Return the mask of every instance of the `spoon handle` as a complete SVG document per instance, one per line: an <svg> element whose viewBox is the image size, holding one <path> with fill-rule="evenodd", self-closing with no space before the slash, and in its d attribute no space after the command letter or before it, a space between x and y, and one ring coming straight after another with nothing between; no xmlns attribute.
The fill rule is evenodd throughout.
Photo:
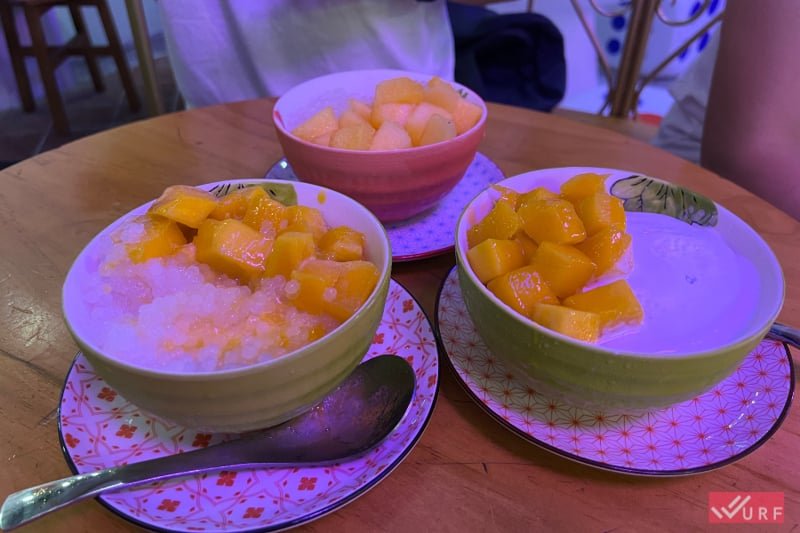
<svg viewBox="0 0 800 533"><path fill-rule="evenodd" d="M775 322L771 327L767 335L767 337L789 344L796 348L800 349L800 330L780 323Z"/></svg>
<svg viewBox="0 0 800 533"><path fill-rule="evenodd" d="M73 503L99 494L108 490L140 484L234 465L241 466L248 461L253 448L251 444L252 438L244 437L238 440L228 442L224 448L224 453L220 453L221 448L211 447L126 465L68 477L19 491L8 496L0 509L0 529L7 530L20 526L44 515ZM275 464L282 463L279 457Z"/></svg>

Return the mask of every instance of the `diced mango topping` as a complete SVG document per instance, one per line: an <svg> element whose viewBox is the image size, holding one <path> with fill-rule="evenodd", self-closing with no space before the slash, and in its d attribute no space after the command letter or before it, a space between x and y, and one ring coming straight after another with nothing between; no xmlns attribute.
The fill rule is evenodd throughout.
<svg viewBox="0 0 800 533"><path fill-rule="evenodd" d="M398 77L382 81L376 86L373 101L369 103L352 98L348 100L347 106L338 117L331 106L324 107L292 130L292 134L308 142L341 149L356 150L387 150L402 149L439 143L463 134L479 122L483 114L481 106L468 100L451 84L437 77L431 78L426 85L406 77ZM391 127L383 127L390 123Z"/></svg>
<svg viewBox="0 0 800 533"><path fill-rule="evenodd" d="M289 231L280 234L275 240L272 252L266 260L264 270L266 276L273 276L280 275L289 278L293 270L299 267L302 262L315 254L315 246L313 237L311 233L293 231Z"/></svg>
<svg viewBox="0 0 800 533"><path fill-rule="evenodd" d="M516 211L521 196L520 193L510 188L500 185L495 184L490 187L501 194L497 201L507 202L512 208L512 209Z"/></svg>
<svg viewBox="0 0 800 533"><path fill-rule="evenodd" d="M582 173L574 176L562 184L560 188L561 196L576 205L581 199L596 193L605 191L605 181L608 175L602 175L594 173Z"/></svg>
<svg viewBox="0 0 800 533"><path fill-rule="evenodd" d="M365 238L363 234L352 229L346 226L340 226L329 230L319 239L319 251L321 256L336 261L350 261L363 259L365 242Z"/></svg>
<svg viewBox="0 0 800 533"><path fill-rule="evenodd" d="M176 222L159 216L139 216L132 221L143 226L143 234L137 241L126 244L126 252L133 263L140 263L153 258L163 257L173 254L176 250L187 242L185 237Z"/></svg>
<svg viewBox="0 0 800 533"><path fill-rule="evenodd" d="M264 188L256 185L234 189L219 199L207 192L188 186L170 186L145 214L131 220L133 230L122 229L111 237L118 243L123 243L130 262L138 263L179 253L182 249L199 263L254 289L261 279L282 276L286 281L282 294L298 309L312 314L327 315L321 319L326 325L309 332L309 342L330 331L330 324L346 320L362 306L374 289L380 276L377 266L367 260L367 242L364 234L349 226L329 227L319 208L300 205L285 205ZM351 120L357 122L365 111L357 101L351 101ZM264 316L263 320L278 324L282 318ZM319 194L317 199L323 204L324 194Z"/></svg>
<svg viewBox="0 0 800 533"><path fill-rule="evenodd" d="M603 284L604 280L624 275L629 265L631 237L626 231L626 216L622 202L605 191L605 175L584 172L563 183L558 193L541 186L523 193L498 185L493 185L495 203L486 215L467 229L467 259L472 270L494 295L518 313L551 329L587 342L595 342L607 331L620 325L637 325L643 321L643 310L630 286L623 280Z"/></svg>
<svg viewBox="0 0 800 533"><path fill-rule="evenodd" d="M558 299L536 269L530 266L525 266L506 273L490 281L486 287L502 301L523 315L530 317L534 306L538 303L558 303Z"/></svg>
<svg viewBox="0 0 800 533"><path fill-rule="evenodd" d="M476 275L482 283L486 283L499 276L524 265L525 261L521 245L515 241L489 238L469 250L467 256L469 263Z"/></svg>
<svg viewBox="0 0 800 533"><path fill-rule="evenodd" d="M543 326L568 336L587 342L596 342L600 334L600 321L597 314L556 305L540 303L534 306L531 317L535 321Z"/></svg>
<svg viewBox="0 0 800 533"><path fill-rule="evenodd" d="M563 301L564 306L576 309L596 313L600 318L601 327L612 327L622 324L639 324L643 318L643 311L640 304L626 280L619 280L608 284L597 287L588 291L571 296Z"/></svg>
<svg viewBox="0 0 800 533"><path fill-rule="evenodd" d="M483 219L468 230L467 235L468 247L471 248L489 238L506 240L511 238L517 233L520 228L521 223L518 215L510 203L502 201L497 201L487 215Z"/></svg>
<svg viewBox="0 0 800 533"><path fill-rule="evenodd" d="M264 189L260 187L246 187L229 193L218 201L213 211L209 214L209 218L220 220L231 218L242 220L246 213L258 202L263 198L270 198Z"/></svg>
<svg viewBox="0 0 800 533"><path fill-rule="evenodd" d="M582 252L595 264L596 268L595 274L599 276L611 270L623 256L625 252L631 244L631 236L621 228L615 226L611 226L600 231L582 242L577 244L576 248Z"/></svg>
<svg viewBox="0 0 800 533"><path fill-rule="evenodd" d="M544 241L538 247L530 263L541 275L558 298L564 298L575 293L583 287L592 277L595 267L593 263L588 257L573 246Z"/></svg>
<svg viewBox="0 0 800 533"><path fill-rule="evenodd" d="M294 206L288 206L283 210L282 215L281 227L278 233L289 232L306 232L312 234L315 243L327 232L327 225L322 215L319 210L306 206L296 205Z"/></svg>
<svg viewBox="0 0 800 533"><path fill-rule="evenodd" d="M591 236L604 229L614 225L624 230L626 225L626 219L623 204L621 200L604 192L599 192L585 197L575 204L576 212L583 222L587 235Z"/></svg>
<svg viewBox="0 0 800 533"><path fill-rule="evenodd" d="M201 223L194 241L197 261L207 264L216 270L239 280L243 283L247 283L264 273L266 258L271 255L272 241L266 238L262 234L246 225L241 221L231 218L220 221L208 218Z"/></svg>
<svg viewBox="0 0 800 533"><path fill-rule="evenodd" d="M275 237L282 228L282 224L286 219L286 212L288 208L265 193L264 195L253 195L241 220L250 227L270 237Z"/></svg>
<svg viewBox="0 0 800 533"><path fill-rule="evenodd" d="M571 244L583 241L587 235L583 223L570 202L559 198L540 200L522 198L518 213L520 217L522 227L526 234L538 243L547 241L565 244Z"/></svg>
<svg viewBox="0 0 800 533"><path fill-rule="evenodd" d="M147 212L158 215L195 229L213 212L217 205L217 200L212 194L197 188L185 185L175 185L167 188L162 194L151 206Z"/></svg>

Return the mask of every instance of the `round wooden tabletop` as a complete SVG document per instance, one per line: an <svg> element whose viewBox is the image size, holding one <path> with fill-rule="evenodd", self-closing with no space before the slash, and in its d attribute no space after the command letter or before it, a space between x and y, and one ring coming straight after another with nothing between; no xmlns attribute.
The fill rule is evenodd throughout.
<svg viewBox="0 0 800 533"><path fill-rule="evenodd" d="M62 385L77 349L62 320L60 288L72 260L93 235L127 211L159 195L167 184L198 184L230 178L262 176L282 154L271 123L272 100L260 100L199 109L157 117L84 138L0 171L0 449L0 496L71 474L60 448L57 421ZM800 453L800 417L793 409L781 427L764 445L732 465L700 475L679 477L636 477L598 470L563 458L519 438L492 419L464 392L448 364L441 364L439 397L430 423L417 445L396 470L361 498L301 528L324 531L515 531L704 530L708 525L708 501L710 492L729 491L783 492L785 499L783 530L791 530L800 524ZM535 169L563 166L587 166L626 169L682 184L717 201L751 225L772 247L784 270L787 297L779 321L800 328L800 223L739 187L699 167L625 135L558 116L489 103L488 129L480 149L508 176ZM91 500L43 518L30 527L38 531L132 531L138 527ZM430 259L395 264L393 274L417 299L432 319L437 292L455 260L450 252Z"/></svg>

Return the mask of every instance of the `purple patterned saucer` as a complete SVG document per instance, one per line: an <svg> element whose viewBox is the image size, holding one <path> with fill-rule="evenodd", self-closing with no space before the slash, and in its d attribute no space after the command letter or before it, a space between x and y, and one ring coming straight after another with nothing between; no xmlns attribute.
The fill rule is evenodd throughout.
<svg viewBox="0 0 800 533"><path fill-rule="evenodd" d="M781 424L789 410L794 388L793 366L788 348L780 342L766 340L750 353L734 373L711 390L691 400L636 415L612 415L581 409L543 395L526 385L521 384L487 348L478 334L465 306L458 283L457 271L454 267L441 287L436 306L436 327L447 356L466 391L485 410L502 425L528 441L564 457L595 467L630 474L661 476L694 474L711 470L730 464L748 455L771 437Z"/></svg>
<svg viewBox="0 0 800 533"><path fill-rule="evenodd" d="M175 532L202 531L273 531L312 521L347 504L373 487L397 467L418 441L429 421L438 390L438 357L435 338L430 322L414 298L399 284L392 280L382 321L365 360L383 353L402 354L416 371L416 388L411 406L395 430L380 444L355 460L323 467L246 469L233 471L221 471L152 483L99 496L102 503L131 522L157 530ZM74 473L82 473L208 446L224 440L226 435L202 433L164 422L142 413L110 387L96 373L80 352L74 362L64 385L59 413L59 432L65 457Z"/></svg>
<svg viewBox="0 0 800 533"><path fill-rule="evenodd" d="M392 249L394 262L402 262L422 259L445 253L453 249L456 223L464 207L472 198L492 184L505 178L501 170L485 155L477 153L462 179L434 208L410 219L395 223L388 224L386 227ZM286 159L281 159L273 165L264 177L268 179L298 180Z"/></svg>

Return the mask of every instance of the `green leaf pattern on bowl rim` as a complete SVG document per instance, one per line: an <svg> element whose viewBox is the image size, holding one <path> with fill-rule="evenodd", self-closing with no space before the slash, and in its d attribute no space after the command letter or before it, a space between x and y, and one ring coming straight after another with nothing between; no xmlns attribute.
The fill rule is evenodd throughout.
<svg viewBox="0 0 800 533"><path fill-rule="evenodd" d="M667 215L690 224L696 224L702 226L715 226L718 221L718 211L716 205L711 199L693 192L687 188L644 175L635 174L618 180L610 187L610 193L614 196L623 200L624 209L629 212L642 212L655 213Z"/></svg>
<svg viewBox="0 0 800 533"><path fill-rule="evenodd" d="M270 197L286 206L297 205L298 200L296 191L293 185L289 183L243 183L229 182L220 185L216 185L209 190L216 198L221 198L234 191L255 186L260 187L268 193Z"/></svg>

